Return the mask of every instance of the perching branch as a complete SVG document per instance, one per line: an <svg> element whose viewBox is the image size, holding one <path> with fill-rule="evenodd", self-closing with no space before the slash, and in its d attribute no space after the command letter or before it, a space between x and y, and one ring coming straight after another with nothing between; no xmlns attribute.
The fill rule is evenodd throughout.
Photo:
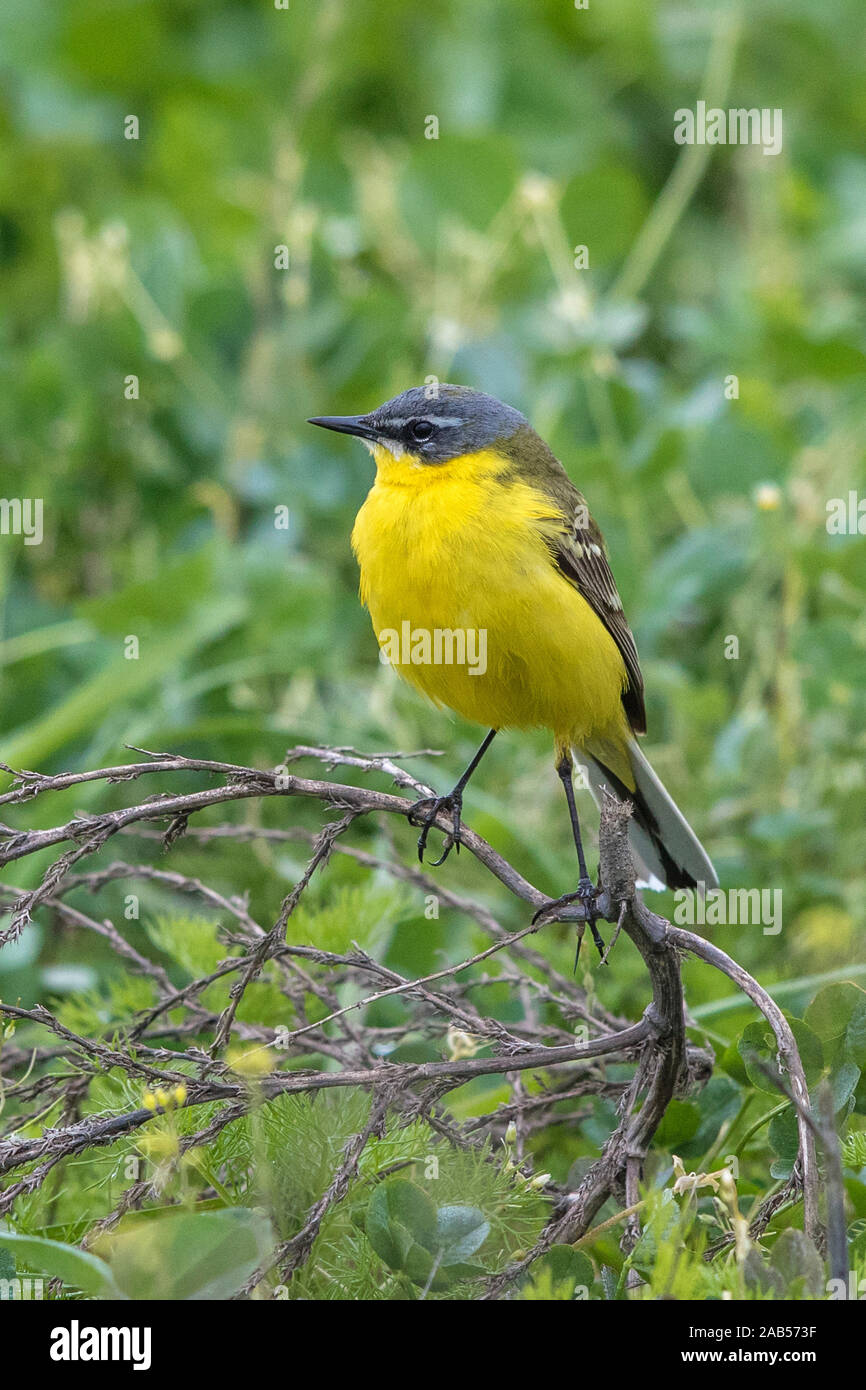
<svg viewBox="0 0 866 1390"><path fill-rule="evenodd" d="M57 1039L68 1068L20 1085L19 1100L32 1096L42 1117L62 1108L69 1081L112 1066L141 1081L183 1080L189 1106L216 1103L228 1124L246 1112L250 1083L232 1072L225 1050L233 1035L270 1043L292 1061L291 1071L277 1067L255 1081L259 1101L335 1087L361 1087L375 1097L369 1123L350 1144L338 1173L300 1232L274 1255L286 1278L308 1258L324 1212L345 1195L362 1150L389 1110L402 1117L423 1114L449 1142L475 1143L502 1121L499 1114L458 1127L439 1106L449 1091L480 1075L538 1073L543 1088L519 1114L521 1125L543 1124L560 1095L604 1093L610 1084L594 1065L605 1055L635 1062L634 1072L621 1095L619 1124L575 1193L564 1194L539 1243L523 1260L488 1281L485 1298L498 1298L552 1243L580 1240L609 1196L632 1208L649 1145L671 1099L708 1079L712 1056L687 1041L679 957L685 951L726 974L754 1003L772 1027L797 1106L800 1127L798 1168L807 1234L819 1236L818 1177L806 1082L793 1034L779 1008L753 978L719 948L652 913L637 894L627 835L630 808L609 797L602 809L600 837L601 915L632 939L648 971L651 999L640 1022L629 1024L588 1006L582 989L522 940L533 928L508 933L485 906L432 882L423 871L342 842L360 816L407 816L415 799L432 793L399 764L409 753L366 757L351 749L300 746L288 751L283 766L273 771L139 750L147 761L55 776L20 771L0 802L10 808L87 782L123 783L190 772L219 779L219 784L179 795L163 791L142 801L40 830L0 826L0 866L48 849L65 847L34 890L0 889L10 920L0 946L17 939L36 911L54 913L72 929L96 931L110 944L129 969L150 976L158 1001L109 1043L75 1035L47 1011L0 1004L0 1016L45 1029ZM341 955L290 942L289 923L311 880L335 851L422 887L471 917L492 942L488 948L420 979L404 979L359 950ZM120 861L82 873L77 867L117 835L161 838L167 849L186 833L206 844L220 838L307 838L309 831L194 823L210 807L278 796L318 800L341 814L312 839L312 858L269 929L255 921L245 900L173 871ZM222 936L237 951L205 978L176 989L163 969L135 951L115 924L92 917L63 901L74 888L96 893L107 883L128 877L149 878L226 914L233 925ZM145 1107L110 1116L92 1116L45 1129L35 1140L17 1133L0 1136L0 1173L20 1174L0 1199L0 1213L10 1211L17 1197L38 1187L58 1162L148 1125L155 1111ZM456 1055L434 1062L390 1064L374 1046L378 1030L358 1024L368 1004L399 993L413 1010L410 1024L390 1030L391 1043L420 1023L440 1035L458 1028L472 1050L492 1049L491 1055ZM490 982L466 972L497 956L504 976L541 1003L554 1004L564 1020L582 1019L594 1036L574 1044L566 1026L539 1024L530 1006L523 1024L505 1027L468 998ZM237 1021L246 988L266 969L273 971L295 1025L278 1031ZM548 900L483 839L464 825L460 843L512 894L534 911ZM388 775L410 797L289 773L286 768L305 756L334 767ZM199 999L214 979L236 974L224 1013L214 1017ZM192 1039L184 1051L153 1046L172 1010L186 1016L167 1030L176 1039ZM327 1071L298 1066L298 1053L324 1055L332 1061ZM348 1005L340 991L350 980L374 986ZM556 918L583 926L584 908L573 903ZM124 1212L147 1198L146 1182L120 1203ZM311 1020L305 1010L311 993L324 1005L324 1015ZM630 1243L636 1238L635 1214L625 1232ZM436 824L446 835L452 826L441 816Z"/></svg>

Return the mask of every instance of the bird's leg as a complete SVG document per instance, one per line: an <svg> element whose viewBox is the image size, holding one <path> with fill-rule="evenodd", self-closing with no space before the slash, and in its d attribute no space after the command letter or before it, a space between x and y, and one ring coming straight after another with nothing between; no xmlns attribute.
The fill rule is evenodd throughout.
<svg viewBox="0 0 866 1390"><path fill-rule="evenodd" d="M600 956L604 956L604 943L596 925L595 902L597 891L588 873L582 842L573 786L573 765L569 750L562 750L556 769L565 790L579 867L579 880L576 892L566 894L543 905L533 917L533 922L543 917L550 918L556 909L577 901L583 905L592 936ZM582 929L579 934L575 966L576 970L582 936Z"/></svg>
<svg viewBox="0 0 866 1390"><path fill-rule="evenodd" d="M462 797L466 786L496 734L496 729L491 729L450 793L442 797L423 798L414 804L408 814L409 823L422 827L418 842L418 859L423 864L428 835L441 811L450 811L453 816L452 829L446 840L445 847L440 858L433 863L434 868L445 862L452 848L456 847L459 854L462 805Z"/></svg>

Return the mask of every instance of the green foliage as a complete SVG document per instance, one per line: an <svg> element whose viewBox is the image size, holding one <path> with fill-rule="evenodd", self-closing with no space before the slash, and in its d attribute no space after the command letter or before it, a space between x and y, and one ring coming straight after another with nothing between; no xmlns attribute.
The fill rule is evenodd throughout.
<svg viewBox="0 0 866 1390"><path fill-rule="evenodd" d="M498 1268L537 1238L550 1205L543 1196L491 1158L488 1149L455 1150L441 1142L425 1123L416 1122L404 1127L392 1121L381 1138L370 1142L361 1157L358 1177L352 1181L345 1202L325 1215L314 1258L288 1286L291 1298L416 1298L428 1283L434 1259L439 1262L428 1297L447 1289L448 1298L473 1296L466 1283L455 1289L456 1279ZM329 1184L349 1137L363 1127L370 1102L362 1095L328 1093L317 1098L286 1096L260 1110L249 1125L231 1126L229 1173L242 1174L254 1170L283 1239L295 1233ZM389 1216L389 1197L397 1191L396 1211ZM483 1242L483 1262L470 1261ZM407 1289L406 1278L415 1286L414 1294Z"/></svg>
<svg viewBox="0 0 866 1390"><path fill-rule="evenodd" d="M152 980L136 976L112 974L105 979L101 990L70 994L61 999L56 1009L56 1016L72 1031L86 1035L97 1035L110 1024L122 1025L134 1014L151 1006L156 998Z"/></svg>
<svg viewBox="0 0 866 1390"><path fill-rule="evenodd" d="M212 973L221 960L225 958L226 952L217 939L214 921L190 915L180 916L173 914L159 914L155 919L146 921L145 928L152 945L169 956L193 979Z"/></svg>
<svg viewBox="0 0 866 1390"><path fill-rule="evenodd" d="M45 1185L18 1207L16 1237L3 1233L0 1250L11 1251L17 1265L94 1296L181 1298L229 1297L268 1256L275 1243L298 1234L330 1185L352 1135L361 1131L369 1115L369 1097L352 1090L277 1097L219 1131L208 1144L182 1152L182 1141L218 1115L218 1106L171 1110L106 1151L93 1151L67 1170L62 1195ZM759 1244L726 1244L740 1218L736 1207L764 1189L765 1141L774 1151L772 1178L786 1178L797 1150L794 1110L774 1094L718 1076L692 1100L674 1105L654 1140L637 1246L624 1258L616 1230L589 1237L580 1251L557 1247L532 1267L515 1292L522 1301L562 1301L625 1296L630 1272L642 1281L631 1297L799 1299L825 1296L826 1269L798 1226L798 1208L783 1210ZM343 1202L326 1208L310 1259L285 1287L269 1276L272 1294L293 1299L474 1299L479 1281L517 1259L536 1241L550 1207L547 1199L511 1160L509 1147L454 1149L419 1120L407 1125L392 1117L383 1134L366 1145ZM75 1247L95 1217L110 1209L125 1184L145 1174L153 1186L144 1208L86 1254ZM116 1068L92 1083L85 1107L96 1116L138 1106L142 1093ZM855 1212L866 1218L863 1132L853 1127L844 1140L845 1185ZM673 1189L669 1154L703 1143L710 1137L706 1160L695 1163L695 1188ZM736 1184L727 1188L730 1156L740 1154ZM809 1016L818 1024L826 1001L819 997ZM706 1259L707 1246L721 1242L712 1261ZM727 1155L713 1166L711 1151ZM239 1224L220 1226L219 1214Z"/></svg>
<svg viewBox="0 0 866 1390"><path fill-rule="evenodd" d="M866 1065L866 992L853 982L844 982L823 988L807 1010L807 1021L822 1039L829 1069L835 1109L839 1110L851 1100L851 1108L861 1114L866 1113L866 1088L861 1081Z"/></svg>
<svg viewBox="0 0 866 1390"><path fill-rule="evenodd" d="M13 1271L19 1261L51 1278L56 1278L92 1297L120 1298L125 1296L115 1282L109 1265L95 1256L73 1246L42 1238L23 1235L0 1227L0 1245L12 1261Z"/></svg>
<svg viewBox="0 0 866 1390"><path fill-rule="evenodd" d="M847 1167L855 1170L866 1166L866 1132L861 1130L850 1133L845 1139L843 1146L843 1158Z"/></svg>
<svg viewBox="0 0 866 1390"><path fill-rule="evenodd" d="M124 1296L136 1300L214 1300L231 1298L273 1250L273 1233L267 1218L255 1211L234 1207L223 1211L168 1212L146 1223L134 1222L103 1239L97 1248L104 1249L114 1279Z"/></svg>
<svg viewBox="0 0 866 1390"><path fill-rule="evenodd" d="M743 1060L749 1080L757 1089L776 1096L784 1082L777 1060L778 1045L769 1024L764 1021L748 1025L738 1041L738 1050ZM822 1072L824 1058L820 1041L802 1020L789 1018L791 1026L809 1083L816 1081Z"/></svg>
<svg viewBox="0 0 866 1390"><path fill-rule="evenodd" d="M794 1300L810 1297L820 1299L826 1295L826 1279L823 1261L815 1246L802 1231L789 1229L783 1231L776 1242L765 1274L778 1297Z"/></svg>
<svg viewBox="0 0 866 1390"><path fill-rule="evenodd" d="M365 1233L374 1250L391 1270L404 1273L410 1281L424 1289L447 1290L456 1280L485 1274L484 1265L470 1265L469 1260L483 1244L491 1228L478 1208L454 1205L438 1207L424 1191L413 1183L395 1178L378 1184L367 1206L364 1222Z"/></svg>
<svg viewBox="0 0 866 1390"><path fill-rule="evenodd" d="M404 6L199 4L12 1L2 13L4 169L0 170L0 431L4 496L44 499L44 543L0 535L0 684L4 762L46 772L125 762L127 744L273 768L295 743L446 751L411 763L419 778L445 788L476 747L477 730L426 706L379 664L347 540L370 480L370 461L357 444L310 430L308 415L365 409L432 374L489 390L527 411L587 497L603 529L646 673L651 760L710 848L725 885L783 891L781 933L750 925L702 927L786 1004L814 1088L827 1078L842 1135L848 1214L861 1266L866 1205L866 1060L864 682L866 558L861 534L829 534L827 504L863 487L864 380L862 229L866 212L860 4L744 6L727 103L783 107L786 145L777 160L737 146L707 149L690 198L679 200L673 109L699 99L718 6L690 15L669 0L575 10L558 0ZM73 1247L146 1175L155 1184L107 1260L133 1296L199 1297L210 1248L224 1297L267 1243L298 1234L370 1113L365 1093L273 1099L183 1156L178 1145L217 1116L215 1105L157 1115L140 1132L70 1157L14 1205L18 1260L95 1295L100 1265ZM692 962L683 966L694 1039L716 1052L713 1080L672 1104L649 1153L644 1236L627 1259L610 1229L581 1251L551 1250L519 1287L522 1300L623 1297L631 1270L650 1281L635 1297L814 1297L818 1271L796 1206L783 1208L748 1257L705 1252L732 1234L731 1214L712 1187L673 1196L674 1161L714 1174L735 1157L740 1207L749 1213L786 1182L796 1154L796 1114L776 1088L776 1041L722 977ZM325 1212L311 1256L284 1291L293 1299L402 1299L477 1297L472 1281L445 1274L448 1231L488 1232L466 1261L496 1272L532 1246L551 1207L498 1145L456 1150L423 1121L391 1121L366 1147L345 1199ZM353 942L401 974L431 973L489 944L469 918L336 852L290 919L292 942L343 954ZM43 913L0 958L3 1000L49 1001L66 1028L109 1045L158 1001L155 980L119 960L103 936ZM115 837L94 868L121 853L211 884L268 930L304 867L321 808L276 797L192 818L267 832L254 842L180 837L167 857L141 836ZM465 817L538 886L559 893L574 883L573 849L545 734L498 738L466 797ZM232 915L146 879L74 887L66 901L117 928L180 989L237 951ZM615 1102L590 1096L575 1116L560 1104L529 1139L531 1168L572 1189L617 1122ZM437 1221L412 1234L417 1279L376 1252L365 1219L399 1181ZM167 787L92 783L4 810L4 823L48 827ZM298 1026L331 1011L315 989L286 997L271 963L243 998L237 1023L254 1031ZM582 955L589 1007L637 1018L647 1003L644 966L623 939L603 973ZM84 1120L137 1110L145 1085L97 1064L74 1109ZM441 870L446 888L481 899L507 929L525 925L525 911L463 854ZM353 825L349 842L375 858L413 858L415 833L365 817ZM503 1076L449 1094L447 1120L473 1122L514 1097ZM506 1025L526 1020L521 991L467 974L477 1006ZM352 1016L385 1057L410 1005L398 996ZM35 1117L10 1081L2 1096L4 1128L33 1137L63 1119L59 1103ZM574 943L553 927L532 938L533 951L569 973ZM445 1040L418 1028L395 1055L441 1058ZM29 1059L46 1033L20 1023L2 1041ZM32 889L52 861L40 854L3 881ZM544 1000L532 1027L574 1028L574 1019ZM331 1057L273 1051L278 1067L333 1066ZM233 974L198 998L205 1012L225 1008ZM160 1285L146 1251L159 1248L173 1283ZM123 139L126 113L140 115L140 139ZM238 1259L223 1258L225 1230L237 1232ZM358 1001L354 985L338 985L338 1007ZM34 1085L59 1062L35 1058ZM430 111L439 114L439 140L424 138ZM180 1044L208 1048L207 1029Z"/></svg>
<svg viewBox="0 0 866 1390"><path fill-rule="evenodd" d="M592 1263L584 1253L567 1246L555 1245L533 1266L531 1277L525 1281L518 1294L519 1301L578 1301L588 1298L596 1282L595 1273Z"/></svg>
<svg viewBox="0 0 866 1390"><path fill-rule="evenodd" d="M323 905L310 907L302 903L294 915L293 936L299 943L312 945L339 954L350 951L354 942L375 956L383 949L391 932L409 912L410 897L401 885L368 883L343 885L329 895Z"/></svg>
<svg viewBox="0 0 866 1390"><path fill-rule="evenodd" d="M203 1300L226 1299L236 1293L273 1247L273 1236L268 1221L256 1212L233 1208L219 1212L166 1212L147 1222L132 1222L98 1243L105 1259L63 1243L0 1230L0 1242L30 1268L95 1298L145 1300Z"/></svg>

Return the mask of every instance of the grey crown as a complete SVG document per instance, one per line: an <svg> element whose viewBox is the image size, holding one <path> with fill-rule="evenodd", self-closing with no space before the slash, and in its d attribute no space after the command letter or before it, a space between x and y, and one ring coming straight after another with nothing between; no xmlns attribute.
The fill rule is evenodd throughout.
<svg viewBox="0 0 866 1390"><path fill-rule="evenodd" d="M409 451L429 463L441 462L485 448L495 441L510 437L529 422L521 412L491 396L459 385L442 384L437 387L414 387L402 393L362 418L378 436L399 442ZM418 439L414 430L419 421L432 426L432 433L427 441Z"/></svg>

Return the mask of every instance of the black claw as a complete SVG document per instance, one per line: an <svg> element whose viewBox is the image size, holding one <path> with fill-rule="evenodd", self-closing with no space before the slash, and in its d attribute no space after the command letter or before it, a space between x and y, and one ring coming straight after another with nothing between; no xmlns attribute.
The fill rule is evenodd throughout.
<svg viewBox="0 0 866 1390"><path fill-rule="evenodd" d="M533 915L532 920L533 925L543 917L551 916L555 910L568 905L578 900L580 896L577 892L566 894L556 899L551 899L544 903Z"/></svg>
<svg viewBox="0 0 866 1390"><path fill-rule="evenodd" d="M583 937L583 932L578 929L575 955L573 971L573 975L576 975L579 960Z"/></svg>
<svg viewBox="0 0 866 1390"><path fill-rule="evenodd" d="M440 867L447 859L454 845L454 841L449 838L446 841L442 853L438 859L431 862L430 867Z"/></svg>
<svg viewBox="0 0 866 1390"><path fill-rule="evenodd" d="M543 917L551 917L557 909L578 901L584 906L587 920L596 946L602 958L604 955L605 945L596 925L595 903L599 888L595 887L589 878L580 880L576 891L549 901L536 911L532 919L533 926ZM583 932L583 924L581 924L578 937L574 968L576 972L579 958Z"/></svg>
<svg viewBox="0 0 866 1390"><path fill-rule="evenodd" d="M446 861L452 849L456 848L459 854L459 837L462 823L461 819L462 799L450 794L442 797L420 799L410 810L407 817L410 824L420 825L422 829L417 844L418 860L423 864L429 834L439 814L449 809L453 816L452 828L446 839L445 845L441 855L430 867L439 867Z"/></svg>

